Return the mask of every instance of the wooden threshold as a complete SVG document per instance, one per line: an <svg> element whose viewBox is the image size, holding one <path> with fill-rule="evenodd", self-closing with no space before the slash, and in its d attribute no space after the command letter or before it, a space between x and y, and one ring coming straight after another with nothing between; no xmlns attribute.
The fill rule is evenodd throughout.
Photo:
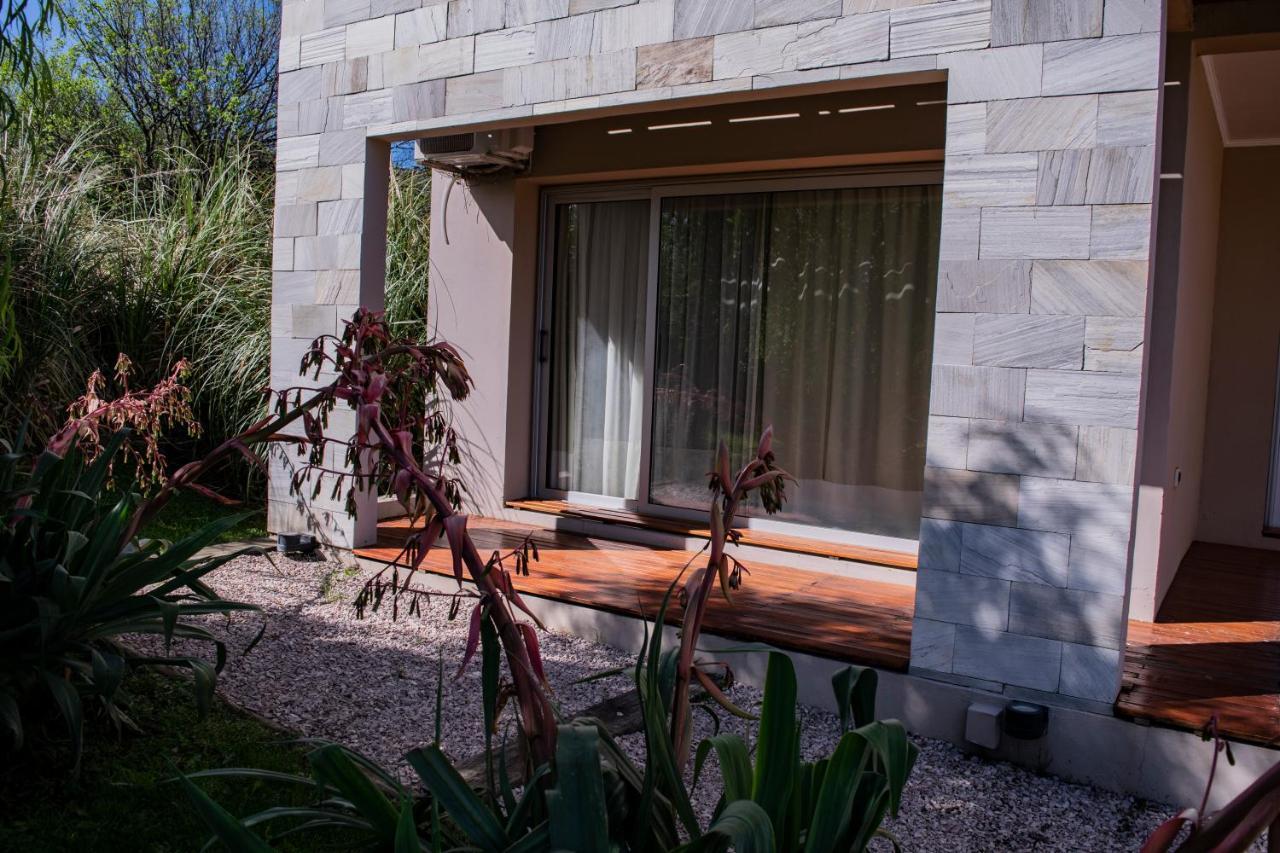
<svg viewBox="0 0 1280 853"><path fill-rule="evenodd" d="M731 606L718 594L709 605L705 631L735 640L764 642L784 649L903 672L908 666L914 591L910 586L861 580L752 562ZM531 565L529 575L515 580L520 593L652 620L670 584L698 552L655 547L547 530L531 525L473 516L468 519L468 529L482 554L514 548L530 535L539 549L540 559ZM358 557L390 563L400 551L410 524L405 518L380 522L377 545L355 550ZM423 571L452 576L450 551L442 542L423 562ZM682 611L673 603L671 617L677 624Z"/></svg>
<svg viewBox="0 0 1280 853"><path fill-rule="evenodd" d="M862 563L912 571L917 570L917 554L826 541L740 528L740 544L769 549ZM595 507L558 500L533 499L507 501L508 508L555 516L657 531L693 538L710 539L710 529L702 523L644 515L629 510Z"/></svg>

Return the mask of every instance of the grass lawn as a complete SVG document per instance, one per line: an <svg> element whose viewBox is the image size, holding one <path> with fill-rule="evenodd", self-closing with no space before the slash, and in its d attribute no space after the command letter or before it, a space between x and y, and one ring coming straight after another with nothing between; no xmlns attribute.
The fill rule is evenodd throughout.
<svg viewBox="0 0 1280 853"><path fill-rule="evenodd" d="M265 513L258 504L236 507L226 507L193 492L183 492L176 495L164 508L143 533L147 536L175 541L216 520L230 516L249 514L245 519L219 537L218 542L243 540L267 535Z"/></svg>
<svg viewBox="0 0 1280 853"><path fill-rule="evenodd" d="M66 756L32 753L15 762L0 762L0 851L197 851L209 836L178 785L162 783L177 769L186 772L230 766L253 767L305 774L305 748L283 742L286 736L216 701L207 718L200 721L187 683L152 673L142 673L129 682L132 716L145 733L117 737L108 722L100 721L87 726L84 762L78 782L65 777ZM239 780L203 780L199 784L232 813L243 816L292 797L303 803L311 790ZM306 849L302 839L294 849Z"/></svg>

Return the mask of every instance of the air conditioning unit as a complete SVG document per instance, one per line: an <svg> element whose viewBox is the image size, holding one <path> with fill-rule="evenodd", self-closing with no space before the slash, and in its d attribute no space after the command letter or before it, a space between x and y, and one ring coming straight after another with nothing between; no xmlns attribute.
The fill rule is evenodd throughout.
<svg viewBox="0 0 1280 853"><path fill-rule="evenodd" d="M415 146L415 157L426 166L463 175L491 174L507 171L523 171L528 168L533 148L534 129L525 127L438 136L419 139Z"/></svg>

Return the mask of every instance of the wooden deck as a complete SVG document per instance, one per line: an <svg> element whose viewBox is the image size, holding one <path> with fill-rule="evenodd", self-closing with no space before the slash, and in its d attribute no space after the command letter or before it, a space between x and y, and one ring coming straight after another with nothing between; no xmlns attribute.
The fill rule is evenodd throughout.
<svg viewBox="0 0 1280 853"><path fill-rule="evenodd" d="M1280 554L1197 543L1188 555L1156 623L1130 622L1123 686L1115 708L1118 715L1198 732L1216 711L1223 734L1244 741L1280 747ZM908 586L860 580L753 562L731 609L718 595L710 606L706 630L719 635L896 671L907 670L915 592ZM652 618L669 583L694 553L549 531L522 524L472 517L468 526L482 553L514 547L532 533L542 559L518 582L521 592L632 616ZM387 562L398 553L407 524L403 519L380 523L378 545L356 551L359 556ZM452 573L448 549L442 545L425 561L426 570L445 575Z"/></svg>
<svg viewBox="0 0 1280 853"><path fill-rule="evenodd" d="M1195 542L1184 560L1154 624L1130 621L1123 687L1115 708L1120 715L1193 730L1201 729L1213 713L1218 713L1221 732L1239 740L1280 747L1280 553Z"/></svg>
<svg viewBox="0 0 1280 853"><path fill-rule="evenodd" d="M711 601L705 626L708 632L735 639L766 642L786 649L898 671L907 669L914 598L912 587L880 582L871 582L752 562L731 607L718 595ZM541 557L517 583L522 594L551 598L631 616L653 617L669 584L696 552L665 549L554 532L505 521L472 517L467 524L481 553L514 547L531 533ZM380 523L378 545L357 550L357 556L385 561L395 558L402 544L407 521L395 520ZM440 547L429 555L423 567L435 573L452 574L448 547Z"/></svg>

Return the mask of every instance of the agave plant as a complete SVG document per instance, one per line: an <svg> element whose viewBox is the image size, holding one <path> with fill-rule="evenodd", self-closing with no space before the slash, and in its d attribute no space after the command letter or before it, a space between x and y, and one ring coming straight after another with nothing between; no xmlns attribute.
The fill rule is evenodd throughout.
<svg viewBox="0 0 1280 853"><path fill-rule="evenodd" d="M127 440L128 430L119 430L102 445L90 465L75 445L58 452L48 448L34 458L6 444L0 454L0 502L5 516L0 526L0 716L16 749L52 707L70 738L73 761L78 765L82 744L86 702L99 705L116 725L131 724L119 701L125 676L133 668L145 666L183 667L192 673L197 703L206 708L226 656L224 644L191 618L257 608L219 598L201 579L241 551L208 559L196 554L241 518L225 518L175 543L135 538L129 531L141 505L135 495L112 496L106 488L110 466ZM167 653L155 657L131 650L122 638L142 633L163 637ZM173 638L208 642L213 660L167 651Z"/></svg>

